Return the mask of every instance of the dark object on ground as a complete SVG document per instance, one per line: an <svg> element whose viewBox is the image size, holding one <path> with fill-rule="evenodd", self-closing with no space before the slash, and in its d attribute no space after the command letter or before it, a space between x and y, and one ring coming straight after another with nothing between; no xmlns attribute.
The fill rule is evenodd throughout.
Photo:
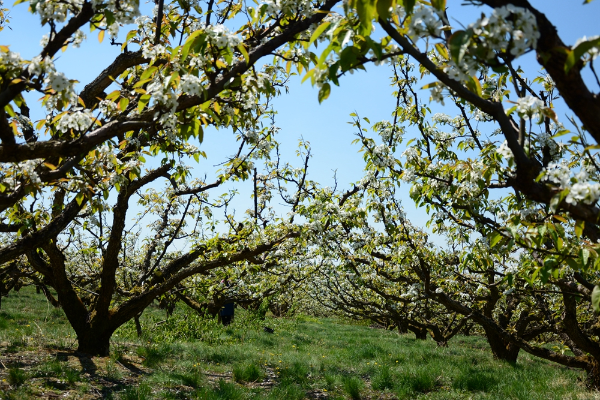
<svg viewBox="0 0 600 400"><path fill-rule="evenodd" d="M232 302L230 303L226 303L220 312L221 320L222 324L225 326L229 325L232 321L234 316L234 303Z"/></svg>
<svg viewBox="0 0 600 400"><path fill-rule="evenodd" d="M263 329L265 331L263 332L272 333L270 334L274 333L274 329L265 326Z"/></svg>

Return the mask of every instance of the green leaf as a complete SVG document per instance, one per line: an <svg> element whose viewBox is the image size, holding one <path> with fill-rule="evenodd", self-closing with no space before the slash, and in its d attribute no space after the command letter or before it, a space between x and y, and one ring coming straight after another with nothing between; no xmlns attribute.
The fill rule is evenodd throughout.
<svg viewBox="0 0 600 400"><path fill-rule="evenodd" d="M150 79L153 74L153 73L159 68L155 66L150 66L143 72L140 78L140 81L144 81Z"/></svg>
<svg viewBox="0 0 600 400"><path fill-rule="evenodd" d="M475 93L479 96L481 97L482 95L482 88L480 82L477 77L473 76L466 82L466 84L467 88L471 91Z"/></svg>
<svg viewBox="0 0 600 400"><path fill-rule="evenodd" d="M16 115L16 114L13 109L13 107L9 104L7 104L4 109L5 109L5 111L9 116L14 118Z"/></svg>
<svg viewBox="0 0 600 400"><path fill-rule="evenodd" d="M493 233L489 235L490 247L494 247L503 237L500 233L496 232L493 232Z"/></svg>
<svg viewBox="0 0 600 400"><path fill-rule="evenodd" d="M582 234L585 225L585 221L581 220L577 220L575 226L575 233L578 238L580 238Z"/></svg>
<svg viewBox="0 0 600 400"><path fill-rule="evenodd" d="M438 86L441 84L439 81L434 81L436 82L432 82L423 86L421 89L427 89Z"/></svg>
<svg viewBox="0 0 600 400"><path fill-rule="evenodd" d="M114 14L113 12L109 10L105 10L104 13L106 17L106 22L108 27L109 26L115 23L116 19Z"/></svg>
<svg viewBox="0 0 600 400"><path fill-rule="evenodd" d="M551 200L550 205L550 212L553 213L557 211L560 205L569 192L569 189L564 189L559 193L554 196Z"/></svg>
<svg viewBox="0 0 600 400"><path fill-rule="evenodd" d="M445 45L441 43L437 43L436 45L435 43L435 48L440 56L441 56L448 61L449 57L447 49Z"/></svg>
<svg viewBox="0 0 600 400"><path fill-rule="evenodd" d="M125 111L127 108L129 104L129 99L124 97L122 97L119 102L118 104L118 108L123 111Z"/></svg>
<svg viewBox="0 0 600 400"><path fill-rule="evenodd" d="M590 253L591 252L587 249L584 249L580 250L580 253L583 267L585 267L587 264L589 259Z"/></svg>
<svg viewBox="0 0 600 400"><path fill-rule="evenodd" d="M377 0L377 2L376 6L377 12L380 18L384 20L388 20L390 16L391 15L390 10L394 5L394 0Z"/></svg>
<svg viewBox="0 0 600 400"><path fill-rule="evenodd" d="M137 35L137 30L131 30L127 35L125 41L126 43L130 41L131 39Z"/></svg>
<svg viewBox="0 0 600 400"><path fill-rule="evenodd" d="M151 98L151 95L147 94L141 96L139 101L138 104L138 112L141 113L142 111L146 106L149 102Z"/></svg>
<svg viewBox="0 0 600 400"><path fill-rule="evenodd" d="M330 22L325 22L318 26L315 30L311 36L310 40L309 41L309 45L313 43L328 27L330 24Z"/></svg>
<svg viewBox="0 0 600 400"><path fill-rule="evenodd" d="M567 258L566 261L569 266L573 269L576 270L580 269L580 266L575 259L571 258Z"/></svg>
<svg viewBox="0 0 600 400"><path fill-rule="evenodd" d="M591 298L592 302L592 305L595 312L600 312L600 288L599 286L595 286L592 292Z"/></svg>
<svg viewBox="0 0 600 400"><path fill-rule="evenodd" d="M472 36L472 32L469 28L467 31L461 30L455 32L449 39L450 54L452 59L456 64L460 64L465 54Z"/></svg>
<svg viewBox="0 0 600 400"><path fill-rule="evenodd" d="M411 15L413 11L414 7L416 3L416 0L403 0L403 5L407 14L407 15Z"/></svg>
<svg viewBox="0 0 600 400"><path fill-rule="evenodd" d="M250 58L245 46L243 43L241 43L238 46L237 45L238 49L242 54L243 55L245 60L248 65L250 64Z"/></svg>
<svg viewBox="0 0 600 400"><path fill-rule="evenodd" d="M445 11L446 7L446 0L431 0L431 3L434 8L440 11Z"/></svg>
<svg viewBox="0 0 600 400"><path fill-rule="evenodd" d="M361 32L364 36L368 36L371 32L372 28L372 20L375 14L376 9L375 7L374 0L357 0L356 10L359 17L360 22Z"/></svg>
<svg viewBox="0 0 600 400"><path fill-rule="evenodd" d="M321 103L321 102L329 97L331 90L330 84L328 83L324 83L320 90L319 89L318 98L319 103Z"/></svg>
<svg viewBox="0 0 600 400"><path fill-rule="evenodd" d="M574 48L571 51L567 50L567 58L564 67L565 73L569 74L569 72L581 58L586 53L593 48L600 48L600 38L594 38L596 39L587 40L580 43Z"/></svg>
<svg viewBox="0 0 600 400"><path fill-rule="evenodd" d="M315 69L310 69L312 70L308 71L301 81L301 83L302 83L313 76L315 72Z"/></svg>
<svg viewBox="0 0 600 400"><path fill-rule="evenodd" d="M198 30L192 33L188 38L184 44L182 48L181 57L181 61L184 61L187 56L191 50L196 51L201 45L205 43L206 35L203 31Z"/></svg>
<svg viewBox="0 0 600 400"><path fill-rule="evenodd" d="M83 202L84 198L85 197L83 192L81 192L76 196L76 200L79 206L81 206L82 202Z"/></svg>

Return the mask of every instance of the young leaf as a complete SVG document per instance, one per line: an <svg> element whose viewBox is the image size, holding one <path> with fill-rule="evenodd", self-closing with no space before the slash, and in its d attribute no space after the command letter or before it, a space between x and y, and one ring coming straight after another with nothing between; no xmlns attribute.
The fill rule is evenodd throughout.
<svg viewBox="0 0 600 400"><path fill-rule="evenodd" d="M319 103L328 98L330 94L331 88L329 83L324 83L320 90L318 94L318 99Z"/></svg>
<svg viewBox="0 0 600 400"><path fill-rule="evenodd" d="M496 232L494 232L489 236L490 246L490 247L494 247L502 238L503 237L500 233Z"/></svg>
<svg viewBox="0 0 600 400"><path fill-rule="evenodd" d="M480 82L476 76L472 76L466 83L467 88L471 91L475 93L479 96L481 97L482 95L482 88Z"/></svg>
<svg viewBox="0 0 600 400"><path fill-rule="evenodd" d="M311 36L310 40L309 41L309 45L313 43L327 28L330 24L330 22L325 22L315 29L315 30Z"/></svg>
<svg viewBox="0 0 600 400"><path fill-rule="evenodd" d="M451 35L449 40L450 54L453 60L456 64L460 64L465 54L471 39L472 35L471 30L464 31L460 30Z"/></svg>
<svg viewBox="0 0 600 400"><path fill-rule="evenodd" d="M411 15L413 11L414 7L416 3L416 0L403 0L403 5L407 14L407 15Z"/></svg>
<svg viewBox="0 0 600 400"><path fill-rule="evenodd" d="M356 8L359 18L360 22L361 32L364 36L368 36L371 32L372 26L372 20L376 11L375 8L374 0L357 0Z"/></svg>
<svg viewBox="0 0 600 400"><path fill-rule="evenodd" d="M583 232L584 227L585 225L585 221L581 220L577 220L575 226L575 233L578 238L580 238Z"/></svg>
<svg viewBox="0 0 600 400"><path fill-rule="evenodd" d="M431 3L434 8L440 11L445 11L446 7L446 0L431 0Z"/></svg>
<svg viewBox="0 0 600 400"><path fill-rule="evenodd" d="M567 50L567 58L565 62L564 69L567 75L572 68L581 58L585 54L589 51L594 48L600 48L600 38L596 37L596 38L589 40L584 41L580 43L574 48L571 51Z"/></svg>
<svg viewBox="0 0 600 400"><path fill-rule="evenodd" d="M140 112L141 114L142 111L146 106L150 100L152 96L147 94L140 97L140 99L138 103L138 112Z"/></svg>
<svg viewBox="0 0 600 400"><path fill-rule="evenodd" d="M380 18L384 20L388 20L390 16L390 9L394 7L395 3L394 0L377 0L377 2L376 6L377 12Z"/></svg>
<svg viewBox="0 0 600 400"><path fill-rule="evenodd" d="M595 286L592 292L591 298L593 307L595 312L600 312L600 288L599 286Z"/></svg>
<svg viewBox="0 0 600 400"><path fill-rule="evenodd" d="M244 44L242 43L241 42L238 46L238 49L242 54L247 64L251 63L250 62L249 54L248 53Z"/></svg>

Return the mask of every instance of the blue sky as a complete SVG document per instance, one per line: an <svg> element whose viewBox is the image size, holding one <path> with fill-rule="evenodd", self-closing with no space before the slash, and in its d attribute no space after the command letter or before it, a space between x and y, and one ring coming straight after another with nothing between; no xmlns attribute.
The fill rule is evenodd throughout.
<svg viewBox="0 0 600 400"><path fill-rule="evenodd" d="M317 100L317 88L312 88L308 82L301 84L297 77L290 81L290 92L275 100L275 108L278 112L276 123L281 129L278 139L283 144L284 154L292 155L299 137L303 137L311 143L314 156L309 168L311 178L325 185L333 185L333 170L337 171L338 182L343 186L361 178L363 165L362 157L358 152L359 147L350 143L354 138L354 128L348 124L352 111L373 121L390 120L394 102L389 81L390 71L388 67L367 66L367 72L361 72L341 78L341 87L333 87L330 97L320 105ZM597 19L600 15L600 0L582 6L583 0L531 0L532 5L544 13L557 27L560 35L567 44L573 44L579 37L600 34ZM98 43L97 34L86 32L88 37L79 49L71 49L58 55L57 68L71 78L81 81L79 88L89 82L119 54L121 46L111 46L106 38L102 44ZM11 28L0 32L0 44L10 45L11 50L19 52L23 58L29 58L39 53L41 49L39 42L43 34L48 33L48 27L41 27L38 18L27 11L27 3L10 7ZM201 176L206 171L214 171L214 165L221 161L223 156L233 153L236 148L230 131L207 131L201 147L209 154L209 160L203 161L195 169ZM461 6L462 0L448 0L447 5L452 24L458 26L455 19L466 26L477 18L484 8L468 7ZM405 206L415 224L423 226L426 218L424 210L416 210L406 194ZM519 59L525 70L539 71L539 66L531 55ZM558 117L565 122L564 114L568 111L563 106L558 105ZM435 106L434 111L455 115L454 111ZM240 186L241 191L248 190L252 186L249 182ZM125 35L129 29L123 27L120 34ZM148 10L152 3L146 3L143 8ZM591 82L591 75L586 72L587 81ZM247 207L243 202L239 207Z"/></svg>

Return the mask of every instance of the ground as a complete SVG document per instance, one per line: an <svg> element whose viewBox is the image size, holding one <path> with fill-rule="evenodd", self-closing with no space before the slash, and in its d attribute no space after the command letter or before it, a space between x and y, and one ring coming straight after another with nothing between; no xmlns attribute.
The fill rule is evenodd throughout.
<svg viewBox="0 0 600 400"><path fill-rule="evenodd" d="M583 382L585 374L521 354L516 366L493 359L484 339L477 336L455 337L446 348L437 347L433 340L417 341L412 334L403 335L354 322L331 318L297 317L256 319L252 314L238 308L235 321L228 327L222 327L216 321L203 319L183 306L167 319L164 311L153 307L142 315L143 338L138 340L133 324L126 325L116 333L111 344L111 357L90 357L76 352L76 339L61 310L52 308L34 289L26 288L3 299L0 311L0 399L54 398L93 399L103 398L134 399L371 399L600 399L597 394L586 391ZM275 333L264 332L264 325L273 328Z"/></svg>

